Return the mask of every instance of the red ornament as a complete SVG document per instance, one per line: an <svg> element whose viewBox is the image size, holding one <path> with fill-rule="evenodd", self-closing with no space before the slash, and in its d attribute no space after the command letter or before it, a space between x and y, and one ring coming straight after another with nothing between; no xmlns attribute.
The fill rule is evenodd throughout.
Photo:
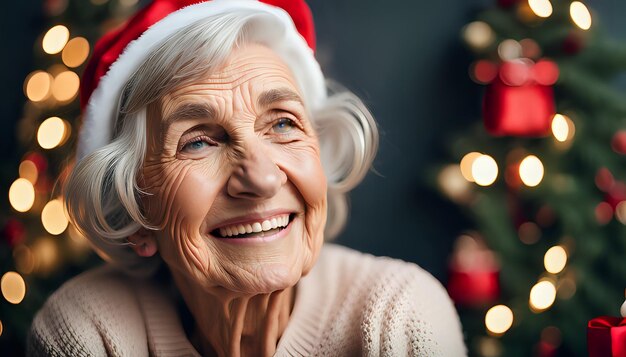
<svg viewBox="0 0 626 357"><path fill-rule="evenodd" d="M499 267L492 251L486 248L481 240L465 235L463 235L457 240L450 264L449 271L449 277L447 287L448 292L453 301L459 305L464 306L479 306L491 303L498 299L500 294L499 277Z"/></svg>
<svg viewBox="0 0 626 357"><path fill-rule="evenodd" d="M23 241L25 234L25 229L23 224L18 220L13 218L9 218L6 223L2 231L2 235L11 247L15 247L16 246Z"/></svg>
<svg viewBox="0 0 626 357"><path fill-rule="evenodd" d="M604 316L600 316L589 321L587 328L587 338L588 356L593 357L621 357L626 356L626 319L617 317Z"/></svg>
<svg viewBox="0 0 626 357"><path fill-rule="evenodd" d="M611 144L612 149L617 153L624 155L626 154L626 131L622 130L620 130L612 137Z"/></svg>
<svg viewBox="0 0 626 357"><path fill-rule="evenodd" d="M488 132L496 136L507 136L540 137L549 135L551 130L551 120L555 113L554 96L552 86L558 77L558 67L551 61L543 60L535 64L526 58L512 61L506 61L500 67L499 74L486 90L483 102L483 109L484 123Z"/></svg>

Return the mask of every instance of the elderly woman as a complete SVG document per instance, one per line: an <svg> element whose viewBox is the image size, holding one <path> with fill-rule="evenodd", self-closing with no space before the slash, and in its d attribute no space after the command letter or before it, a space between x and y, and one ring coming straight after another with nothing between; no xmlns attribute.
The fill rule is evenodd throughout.
<svg viewBox="0 0 626 357"><path fill-rule="evenodd" d="M361 180L369 168L377 147L377 130L371 116L356 96L346 92L327 94L324 77L313 55L314 35L310 9L301 1L212 1L186 6L196 1L155 0L120 29L99 41L83 79L84 123L80 133L76 165L67 182L65 198L70 218L109 264L73 279L53 294L33 322L28 347L30 355L113 356L204 356L381 355L459 356L465 353L459 321L451 302L439 282L415 265L387 258L378 258L322 242L338 233L347 218L345 194Z"/></svg>

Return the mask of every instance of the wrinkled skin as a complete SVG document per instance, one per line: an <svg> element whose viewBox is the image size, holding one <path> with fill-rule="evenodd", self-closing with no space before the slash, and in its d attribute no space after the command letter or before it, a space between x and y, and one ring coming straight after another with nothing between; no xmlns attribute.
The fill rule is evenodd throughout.
<svg viewBox="0 0 626 357"><path fill-rule="evenodd" d="M234 355L272 355L288 321L296 282L314 266L321 247L326 216L326 182L321 165L318 141L295 81L289 69L273 51L261 45L247 45L234 50L220 69L193 84L176 90L148 107L147 130L148 147L139 186L148 194L142 199L148 222L158 227L156 231L141 230L128 239L137 244L134 249L140 256L160 255L169 268L176 284L195 320L199 349L203 354ZM210 234L226 220L253 215L263 215L275 210L288 211L295 217L287 234L279 239L253 244L235 244ZM200 104L213 109L181 112L181 108L190 108L192 104Z"/></svg>

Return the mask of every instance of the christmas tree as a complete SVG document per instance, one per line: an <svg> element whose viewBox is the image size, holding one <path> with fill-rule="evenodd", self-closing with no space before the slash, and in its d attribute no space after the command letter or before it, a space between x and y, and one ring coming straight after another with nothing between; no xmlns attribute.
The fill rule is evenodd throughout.
<svg viewBox="0 0 626 357"><path fill-rule="evenodd" d="M476 58L469 68L470 78L484 87L482 118L471 128L458 133L449 143L452 162L439 170L437 185L447 197L462 207L474 224L458 238L450 263L449 292L458 305L471 356L585 356L587 352L585 329L589 320L599 315L618 315L626 284L626 239L626 159L626 95L615 88L614 81L626 68L626 44L611 41L594 23L595 18L583 2L559 0L501 1L481 13L462 30L462 38Z"/></svg>
<svg viewBox="0 0 626 357"><path fill-rule="evenodd" d="M17 140L20 146L15 152L19 155L3 162L3 172L13 180L8 193L10 206L3 206L0 222L0 266L2 299L0 299L0 356L24 356L24 342L34 315L41 307L49 295L65 281L101 261L91 251L85 239L69 224L64 212L60 189L63 178L71 164L72 151L78 128L80 111L78 101L79 79L94 43L103 33L120 24L139 7L138 0L95 0L87 1L45 0L42 11L46 20L42 25L42 32L33 47L34 68L24 81L24 106L22 117L17 123Z"/></svg>

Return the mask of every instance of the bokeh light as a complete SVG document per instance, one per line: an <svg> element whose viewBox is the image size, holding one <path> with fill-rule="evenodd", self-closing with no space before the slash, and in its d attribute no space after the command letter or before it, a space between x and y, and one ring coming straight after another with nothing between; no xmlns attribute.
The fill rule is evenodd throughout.
<svg viewBox="0 0 626 357"><path fill-rule="evenodd" d="M498 47L498 55L503 61L507 61L517 59L521 57L522 53L522 48L521 44L517 41L512 39L508 39L501 42Z"/></svg>
<svg viewBox="0 0 626 357"><path fill-rule="evenodd" d="M617 204L617 205L615 209L615 215L616 217L619 222L626 225L626 201L622 201Z"/></svg>
<svg viewBox="0 0 626 357"><path fill-rule="evenodd" d="M16 211L21 212L25 212L29 210L32 206L34 202L35 198L35 193L33 185L30 181L24 178L17 178L10 187L9 192L9 201L11 205Z"/></svg>
<svg viewBox="0 0 626 357"><path fill-rule="evenodd" d="M478 342L478 350L481 357L498 357L502 356L502 343L497 338L485 336L480 338Z"/></svg>
<svg viewBox="0 0 626 357"><path fill-rule="evenodd" d="M48 202L45 206L42 211L41 216L42 223L47 232L53 235L58 235L64 232L68 225L68 220L66 216L64 211L64 207L63 203L61 199L55 199Z"/></svg>
<svg viewBox="0 0 626 357"><path fill-rule="evenodd" d="M37 167L35 163L29 160L25 160L20 163L18 171L19 171L19 176L28 180L29 181L34 185L37 181L38 177L38 172Z"/></svg>
<svg viewBox="0 0 626 357"><path fill-rule="evenodd" d="M56 76L53 83L52 88L52 94L56 100L63 102L68 101L72 99L77 95L79 88L80 84L80 80L78 75L74 72L70 71L63 71Z"/></svg>
<svg viewBox="0 0 626 357"><path fill-rule="evenodd" d="M591 15L588 9L581 1L575 1L570 4L570 16L573 22L580 28L584 30L588 30L591 26L592 22Z"/></svg>
<svg viewBox="0 0 626 357"><path fill-rule="evenodd" d="M512 310L508 307L504 305L496 305L489 309L485 316L485 324L488 331L494 334L502 334L508 330L512 325L514 317Z"/></svg>
<svg viewBox="0 0 626 357"><path fill-rule="evenodd" d="M50 74L44 71L34 71L26 77L25 83L24 90L26 97L30 100L34 102L39 102L44 100L48 98L50 94L53 78Z"/></svg>
<svg viewBox="0 0 626 357"><path fill-rule="evenodd" d="M478 152L471 152L463 156L460 162L460 168L462 175L466 180L470 182L474 182L474 178L472 174L472 167L474 160L483 155Z"/></svg>
<svg viewBox="0 0 626 357"><path fill-rule="evenodd" d="M570 299L576 292L576 283L574 278L571 274L567 275L559 280L557 292L560 299L565 300Z"/></svg>
<svg viewBox="0 0 626 357"><path fill-rule="evenodd" d="M528 4L532 11L539 17L545 18L549 17L552 13L553 12L553 8L551 2L548 0L528 0Z"/></svg>
<svg viewBox="0 0 626 357"><path fill-rule="evenodd" d="M518 228L518 236L521 242L528 245L534 244L538 242L541 237L541 229L536 223L532 222L523 222Z"/></svg>
<svg viewBox="0 0 626 357"><path fill-rule="evenodd" d="M474 160L472 164L472 176L477 184L481 186L488 186L492 184L496 180L498 173L498 167L496 162L491 156L487 155L481 155Z"/></svg>
<svg viewBox="0 0 626 357"><path fill-rule="evenodd" d="M444 194L454 201L459 202L465 202L469 197L471 191L470 190L469 184L464 178L459 167L459 165L451 164L441 170L438 176L438 183L440 188Z"/></svg>
<svg viewBox="0 0 626 357"><path fill-rule="evenodd" d="M573 138L575 133L575 127L573 121L568 117L564 115L560 114L555 114L552 120L551 126L553 134L556 140L560 142L564 142Z"/></svg>
<svg viewBox="0 0 626 357"><path fill-rule="evenodd" d="M3 327L1 319L0 321L0 336L1 336L3 332Z"/></svg>
<svg viewBox="0 0 626 357"><path fill-rule="evenodd" d="M557 274L561 272L565 268L567 261L567 253L563 247L558 245L552 247L545 253L544 258L544 264L546 271L553 274Z"/></svg>
<svg viewBox="0 0 626 357"><path fill-rule="evenodd" d="M63 119L56 117L50 117L41 123L38 130L37 135L37 139L40 146L45 149L51 149L56 147L62 144L67 137L66 132L68 126Z"/></svg>
<svg viewBox="0 0 626 357"><path fill-rule="evenodd" d="M550 280L544 280L539 282L533 286L530 292L529 303L532 310L536 312L540 312L545 310L552 306L555 300L556 294L556 287Z"/></svg>
<svg viewBox="0 0 626 357"><path fill-rule="evenodd" d="M488 84L497 76L498 72L498 68L496 64L488 60L479 60L472 64L470 71L470 76L475 83L484 84Z"/></svg>
<svg viewBox="0 0 626 357"><path fill-rule="evenodd" d="M598 224L603 225L608 224L611 220L613 216L613 209L611 205L609 203L605 202L600 202L595 208L594 213L596 220Z"/></svg>
<svg viewBox="0 0 626 357"><path fill-rule="evenodd" d="M519 171L520 177L522 181L526 186L533 187L537 186L542 180L544 175L544 167L541 161L535 155L530 155L525 158L521 162L519 167Z"/></svg>
<svg viewBox="0 0 626 357"><path fill-rule="evenodd" d="M34 257L32 252L28 246L22 245L18 245L13 251L13 256L15 263L16 268L20 273L25 274L30 274L33 272L35 265Z"/></svg>
<svg viewBox="0 0 626 357"><path fill-rule="evenodd" d="M24 281L20 274L16 272L10 271L5 273L0 281L0 287L3 295L5 299L9 302L13 304L18 304L24 299L26 292L26 286Z"/></svg>
<svg viewBox="0 0 626 357"><path fill-rule="evenodd" d="M45 52L49 54L55 54L61 52L66 44L69 38L69 31L66 26L60 25L56 25L47 31L43 38L42 45Z"/></svg>
<svg viewBox="0 0 626 357"><path fill-rule="evenodd" d="M463 37L466 43L471 47L477 50L481 50L486 48L494 42L495 38L495 34L491 28L487 23L480 21L474 21L465 26L463 33Z"/></svg>
<svg viewBox="0 0 626 357"><path fill-rule="evenodd" d="M89 54L90 49L89 42L85 38L81 37L77 37L70 40L67 44L63 50L62 55L62 60L65 65L71 68L77 67L84 63L87 58Z"/></svg>
<svg viewBox="0 0 626 357"><path fill-rule="evenodd" d="M46 275L50 273L58 266L60 259L59 249L54 238L47 236L39 237L33 244L31 248L35 259L35 271L42 275Z"/></svg>

